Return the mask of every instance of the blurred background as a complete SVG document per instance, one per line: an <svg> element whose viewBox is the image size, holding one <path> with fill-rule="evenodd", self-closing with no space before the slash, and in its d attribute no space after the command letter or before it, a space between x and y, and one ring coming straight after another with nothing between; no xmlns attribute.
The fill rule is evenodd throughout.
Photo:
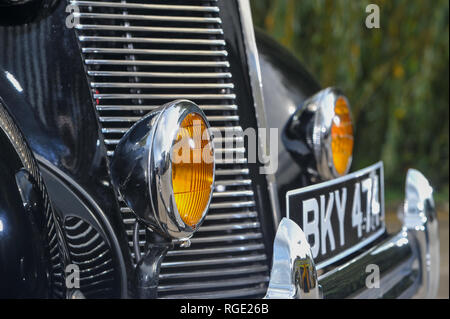
<svg viewBox="0 0 450 319"><path fill-rule="evenodd" d="M435 197L438 207L441 232L441 285L439 297L448 298L449 285L448 268L449 154L449 0L426 1L416 0L251 0L255 26L264 30L295 54L323 87L338 86L348 95L351 104L356 128L356 137L352 171L374 163L380 159L384 160L388 223L392 228L399 227L394 212L404 195L404 179L408 168L414 167L423 172L431 181L436 191ZM366 6L373 3L380 7L380 29L369 29L365 27Z"/></svg>

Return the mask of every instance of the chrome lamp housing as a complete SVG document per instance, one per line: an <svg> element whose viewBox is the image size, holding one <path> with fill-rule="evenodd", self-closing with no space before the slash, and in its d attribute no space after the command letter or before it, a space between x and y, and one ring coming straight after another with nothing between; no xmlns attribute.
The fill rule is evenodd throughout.
<svg viewBox="0 0 450 319"><path fill-rule="evenodd" d="M208 210L214 184L214 152L212 140L209 141L212 150L213 172L213 179L207 205L203 211L199 220L195 225L187 225L180 216L175 200L172 178L173 147L177 134L183 120L190 114L195 113L201 117L209 130L210 126L202 110L194 103L187 100L177 100L166 104L148 114L132 126L120 141L114 153L111 165L111 173L113 183L120 196L136 216L138 220L152 230L165 237L177 240L189 239L202 223Z"/></svg>
<svg viewBox="0 0 450 319"><path fill-rule="evenodd" d="M313 177L318 177L322 180L328 180L342 176L348 173L352 160L351 154L344 169L339 173L334 163L332 148L332 127L335 122L339 120L335 110L337 103L341 100L350 108L348 100L339 89L332 87L323 90L306 100L296 111L291 117L283 131L282 138L285 146L299 163L301 167L306 167L307 174ZM350 123L353 123L350 113Z"/></svg>

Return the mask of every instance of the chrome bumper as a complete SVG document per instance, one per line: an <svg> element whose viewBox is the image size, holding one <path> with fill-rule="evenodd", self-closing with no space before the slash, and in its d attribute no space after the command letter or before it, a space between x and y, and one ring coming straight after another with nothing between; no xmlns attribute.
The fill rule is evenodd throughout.
<svg viewBox="0 0 450 319"><path fill-rule="evenodd" d="M351 260L318 277L310 248L303 232L297 224L285 218L280 223L274 243L273 265L266 298L281 298L285 299L304 298L435 298L437 294L439 277L439 247L438 224L433 197L433 190L426 178L418 170L409 170L406 179L406 191L403 215L403 227L400 233L389 237L380 243L371 247ZM373 269L373 264L379 271L379 282L373 285L368 283L369 274L366 269Z"/></svg>

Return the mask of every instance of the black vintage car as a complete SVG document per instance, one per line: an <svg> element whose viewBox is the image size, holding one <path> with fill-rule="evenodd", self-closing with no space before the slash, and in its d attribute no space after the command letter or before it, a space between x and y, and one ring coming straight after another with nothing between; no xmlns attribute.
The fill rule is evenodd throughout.
<svg viewBox="0 0 450 319"><path fill-rule="evenodd" d="M353 128L349 100L336 88L322 88L294 57L262 32L254 32L248 0L110 0L106 1L50 0L0 0L0 298L380 298L434 297L437 291L439 268L437 222L430 183L416 170L407 172L405 203L401 216L404 226L399 234L388 234L385 227L383 166L381 162L349 174L353 147ZM187 161L177 160L179 154L187 154Z"/></svg>

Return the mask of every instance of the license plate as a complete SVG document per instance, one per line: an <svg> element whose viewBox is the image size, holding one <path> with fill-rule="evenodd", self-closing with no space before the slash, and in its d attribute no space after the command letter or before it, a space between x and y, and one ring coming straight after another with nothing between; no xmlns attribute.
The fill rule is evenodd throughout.
<svg viewBox="0 0 450 319"><path fill-rule="evenodd" d="M373 241L385 232L384 187L383 162L376 164L361 170L333 180L299 189L288 191L286 195L287 217L296 222L303 230L310 245L317 269L324 267L355 252Z"/></svg>

